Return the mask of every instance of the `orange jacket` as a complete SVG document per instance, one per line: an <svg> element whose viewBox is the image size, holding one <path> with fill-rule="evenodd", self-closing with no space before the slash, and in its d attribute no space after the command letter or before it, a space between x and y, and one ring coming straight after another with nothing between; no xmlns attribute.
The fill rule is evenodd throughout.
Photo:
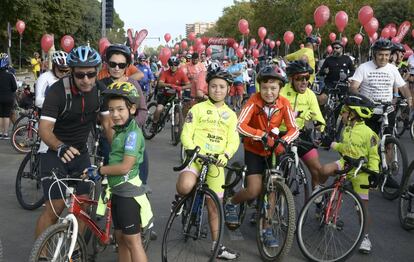
<svg viewBox="0 0 414 262"><path fill-rule="evenodd" d="M274 127L279 128L283 120L287 128L287 133L281 138L289 143L296 139L299 135L299 130L295 122L295 118L291 108L290 103L286 98L279 96L274 105L266 106L264 101L261 97L260 93L256 93L246 102L239 116L237 128L240 133L244 136L243 141L245 149L246 150L259 155L265 156L270 155L270 151L265 151L261 139L265 133L269 133ZM270 116L267 115L270 111Z"/></svg>

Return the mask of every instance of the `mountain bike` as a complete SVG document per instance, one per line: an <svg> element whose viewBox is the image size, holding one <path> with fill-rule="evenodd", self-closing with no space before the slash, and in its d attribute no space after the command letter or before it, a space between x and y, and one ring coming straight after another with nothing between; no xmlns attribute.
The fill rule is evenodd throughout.
<svg viewBox="0 0 414 262"><path fill-rule="evenodd" d="M26 123L15 128L10 139L12 147L18 152L21 153L27 153L31 151L31 147L36 143L38 136L38 131L37 127L39 119L38 111L33 110L30 117Z"/></svg>
<svg viewBox="0 0 414 262"><path fill-rule="evenodd" d="M412 125L412 120L410 116L410 109L406 100L407 99L404 99L398 98L395 107L396 117L395 115L395 120L394 135L398 138L402 137L406 130L410 129L411 123Z"/></svg>
<svg viewBox="0 0 414 262"><path fill-rule="evenodd" d="M403 184L399 201L398 215L401 226L406 230L414 230L414 174L413 176L414 168L414 161L412 161L408 168L407 172L404 176Z"/></svg>

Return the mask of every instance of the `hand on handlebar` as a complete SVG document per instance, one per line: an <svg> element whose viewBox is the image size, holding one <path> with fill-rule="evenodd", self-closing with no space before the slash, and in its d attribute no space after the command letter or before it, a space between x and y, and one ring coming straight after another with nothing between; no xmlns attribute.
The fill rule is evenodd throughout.
<svg viewBox="0 0 414 262"><path fill-rule="evenodd" d="M182 91L182 87L178 85L173 84L169 86L179 92Z"/></svg>
<svg viewBox="0 0 414 262"><path fill-rule="evenodd" d="M93 181L99 181L101 178L100 169L101 168L94 165L91 165L91 166L85 169L84 168L83 175L81 177L82 179L86 179L88 178Z"/></svg>
<svg viewBox="0 0 414 262"><path fill-rule="evenodd" d="M225 154L221 154L217 156L217 166L225 167L227 164L228 160Z"/></svg>
<svg viewBox="0 0 414 262"><path fill-rule="evenodd" d="M262 136L261 140L266 150L267 149L272 148L274 146L275 142L275 140L270 136L266 133Z"/></svg>

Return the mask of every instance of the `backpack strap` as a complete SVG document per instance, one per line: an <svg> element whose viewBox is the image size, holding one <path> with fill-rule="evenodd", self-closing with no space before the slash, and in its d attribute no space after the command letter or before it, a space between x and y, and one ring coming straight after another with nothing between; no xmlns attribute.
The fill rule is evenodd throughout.
<svg viewBox="0 0 414 262"><path fill-rule="evenodd" d="M66 112L70 110L72 105L72 97L71 86L70 79L69 77L65 77L63 78L63 82L65 93L65 97L66 101L64 109L61 113L60 116L61 116Z"/></svg>

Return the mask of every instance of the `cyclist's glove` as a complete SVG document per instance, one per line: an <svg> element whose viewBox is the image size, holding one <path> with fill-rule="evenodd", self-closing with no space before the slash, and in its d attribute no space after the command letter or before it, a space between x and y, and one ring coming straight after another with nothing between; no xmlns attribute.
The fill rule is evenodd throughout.
<svg viewBox="0 0 414 262"><path fill-rule="evenodd" d="M60 158L62 158L69 149L70 148L69 146L65 144L62 144L58 146L57 151L57 156Z"/></svg>
<svg viewBox="0 0 414 262"><path fill-rule="evenodd" d="M217 165L219 166L223 166L223 167L227 165L228 159L226 155L227 154L221 154L217 156Z"/></svg>
<svg viewBox="0 0 414 262"><path fill-rule="evenodd" d="M262 136L261 140L263 144L265 147L266 148L271 148L273 147L275 142L273 138L271 137L266 133Z"/></svg>
<svg viewBox="0 0 414 262"><path fill-rule="evenodd" d="M100 168L96 167L98 166L92 165L91 166L87 168L87 171L89 179L95 181L95 182L100 180L101 179Z"/></svg>
<svg viewBox="0 0 414 262"><path fill-rule="evenodd" d="M303 111L299 113L298 117L299 117L307 121L311 120L314 114L312 111Z"/></svg>

